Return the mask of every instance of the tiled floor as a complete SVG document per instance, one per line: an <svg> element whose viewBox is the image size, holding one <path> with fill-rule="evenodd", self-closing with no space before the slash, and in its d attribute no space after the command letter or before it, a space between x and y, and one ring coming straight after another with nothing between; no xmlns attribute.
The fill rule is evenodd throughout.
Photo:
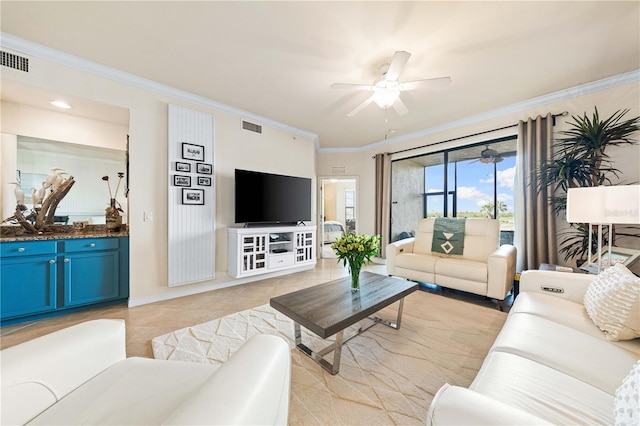
<svg viewBox="0 0 640 426"><path fill-rule="evenodd" d="M283 276L174 299L131 308L124 305L101 308L33 322L3 327L0 331L0 348L5 348L80 322L100 318L120 318L126 320L127 340L127 356L135 356L152 357L151 338L179 329L222 317L226 315L268 303L272 297L348 275L347 270L334 259L321 259L313 270ZM496 302L485 298L453 291L436 288L428 291L436 292L446 296L461 299L467 302L497 307ZM386 265L372 264L364 269L383 274L386 273Z"/></svg>

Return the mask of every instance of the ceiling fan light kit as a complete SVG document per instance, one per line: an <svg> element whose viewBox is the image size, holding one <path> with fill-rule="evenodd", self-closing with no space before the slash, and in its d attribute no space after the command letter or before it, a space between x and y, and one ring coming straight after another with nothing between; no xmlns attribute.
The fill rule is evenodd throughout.
<svg viewBox="0 0 640 426"><path fill-rule="evenodd" d="M374 93L372 97L373 101L381 108L385 109L391 107L398 98L400 94L400 91L398 87L398 83L396 81L382 80L375 85L374 89Z"/></svg>

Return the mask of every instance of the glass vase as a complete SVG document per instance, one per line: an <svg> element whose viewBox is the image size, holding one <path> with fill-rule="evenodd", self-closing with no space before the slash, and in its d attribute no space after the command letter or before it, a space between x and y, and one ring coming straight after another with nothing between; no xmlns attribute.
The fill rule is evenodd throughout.
<svg viewBox="0 0 640 426"><path fill-rule="evenodd" d="M122 217L116 206L116 200L111 198L110 203L110 207L107 208L105 212L105 227L107 231L118 231L122 224Z"/></svg>
<svg viewBox="0 0 640 426"><path fill-rule="evenodd" d="M359 292L359 282L360 272L362 265L361 263L353 261L349 261L349 270L351 277L351 292Z"/></svg>

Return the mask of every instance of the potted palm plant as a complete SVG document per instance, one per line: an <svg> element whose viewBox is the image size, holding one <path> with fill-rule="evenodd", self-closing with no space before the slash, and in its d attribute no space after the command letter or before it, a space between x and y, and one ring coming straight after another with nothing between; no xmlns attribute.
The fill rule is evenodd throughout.
<svg viewBox="0 0 640 426"><path fill-rule="evenodd" d="M553 205L557 216L564 215L566 208L566 193L569 188L606 185L612 185L614 176L618 181L620 173L607 153L608 147L637 144L637 140L631 137L639 131L640 117L622 119L630 110L619 110L606 119L601 119L597 107L590 118L586 112L581 116L572 116L567 130L559 132L560 137L554 141L554 152L551 160L540 164L533 181L537 183L539 189L549 186L551 195L549 200ZM595 231L587 224L570 224L570 228L562 233L559 240L559 253L564 254L564 261L576 258L579 265L585 261L589 250L593 253L597 248L595 244L598 238L593 238L593 247L588 247L589 233ZM635 234L619 230L604 236L606 242L610 238L614 244L616 236L638 236Z"/></svg>

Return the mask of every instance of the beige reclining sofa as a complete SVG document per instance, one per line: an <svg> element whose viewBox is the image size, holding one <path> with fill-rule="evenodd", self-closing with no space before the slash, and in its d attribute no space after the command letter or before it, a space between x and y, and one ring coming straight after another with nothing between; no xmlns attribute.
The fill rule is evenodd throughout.
<svg viewBox="0 0 640 426"><path fill-rule="evenodd" d="M432 252L436 219L420 219L414 237L402 240L389 244L386 249L387 273L390 275L472 293L503 301L513 286L516 266L516 250L514 246L506 244L499 247L499 221L492 219L464 219L464 235L461 255ZM441 238L446 248L447 240Z"/></svg>

